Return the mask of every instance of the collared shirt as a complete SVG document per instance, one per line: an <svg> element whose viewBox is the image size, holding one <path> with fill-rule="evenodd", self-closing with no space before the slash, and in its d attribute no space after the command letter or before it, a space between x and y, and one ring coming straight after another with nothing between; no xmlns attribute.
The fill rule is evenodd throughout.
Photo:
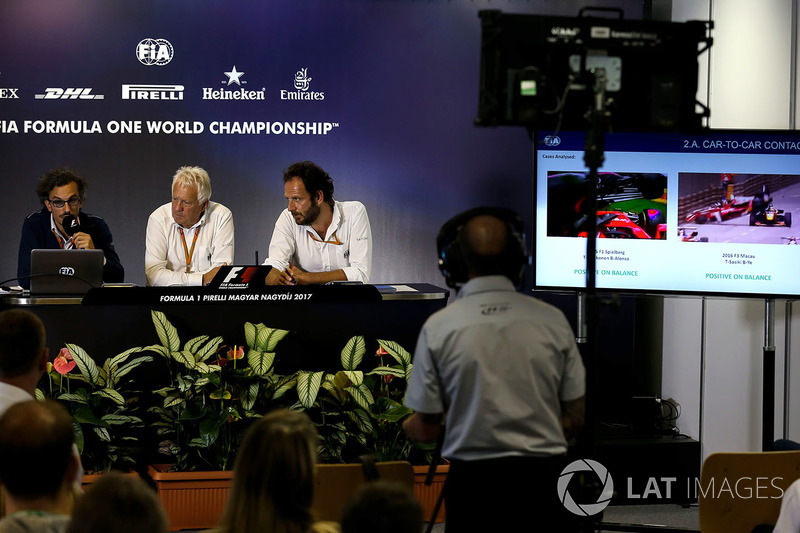
<svg viewBox="0 0 800 533"><path fill-rule="evenodd" d="M51 232L53 233L62 249L72 249L74 245L73 236L67 237L61 234L56 225L52 213L50 215L50 224Z"/></svg>
<svg viewBox="0 0 800 533"><path fill-rule="evenodd" d="M288 209L283 211L276 222L269 248L269 257L264 263L282 271L288 268L290 262L308 272L327 272L342 269L348 280L368 283L371 271L372 253L372 236L368 216L363 203L355 201L343 202L336 201L333 207L333 219L325 237L321 236L310 226L297 224Z"/></svg>
<svg viewBox="0 0 800 533"><path fill-rule="evenodd" d="M210 203L196 225L189 229L183 229L186 242L186 250L181 236L180 227L172 218L171 203L165 204L154 211L149 217L146 234L145 267L147 286L167 286L172 285L201 286L203 274L216 267L234 263L234 227L232 213L227 207L215 202ZM190 261L190 271L186 272L187 263L186 258L187 252L192 250ZM195 241L195 231L199 227Z"/></svg>
<svg viewBox="0 0 800 533"><path fill-rule="evenodd" d="M0 417L11 405L35 399L34 397L24 390L16 386L0 381Z"/></svg>
<svg viewBox="0 0 800 533"><path fill-rule="evenodd" d="M446 429L442 455L451 459L474 460L514 456L546 456L566 453L566 444L561 421L561 402L579 399L585 392L585 372L570 325L560 310L535 298L517 293L512 283L505 276L482 276L471 280L462 287L455 301L430 317L423 326L416 348L405 404L419 413L446 413Z"/></svg>

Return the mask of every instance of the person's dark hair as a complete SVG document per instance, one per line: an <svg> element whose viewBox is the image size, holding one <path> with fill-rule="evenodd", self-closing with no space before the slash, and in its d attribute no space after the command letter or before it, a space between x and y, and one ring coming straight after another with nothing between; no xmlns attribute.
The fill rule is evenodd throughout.
<svg viewBox="0 0 800 533"><path fill-rule="evenodd" d="M457 238L463 260L469 271L479 276L496 275L502 275L514 280L519 277L519 264L524 254L519 237L515 236L510 224L490 215L483 215L467 221L461 229ZM478 226L486 224L490 224L488 231L480 231ZM492 220L487 222L487 217Z"/></svg>
<svg viewBox="0 0 800 533"><path fill-rule="evenodd" d="M33 400L14 404L9 407L0 420L0 480L11 496L28 499L43 497L53 497L59 492L70 464L72 455L73 435L72 418L64 406L53 400L40 401Z"/></svg>
<svg viewBox="0 0 800 533"><path fill-rule="evenodd" d="M284 171L283 178L284 183L285 183L296 177L301 178L306 189L313 200L318 190L322 191L324 201L333 207L334 203L334 184L329 174L316 164L310 161L303 161L292 164Z"/></svg>
<svg viewBox="0 0 800 533"><path fill-rule="evenodd" d="M70 183L75 182L78 188L78 192L81 199L85 199L85 193L88 187L86 180L79 174L71 169L66 167L58 167L50 170L40 177L36 187L36 192L43 205L49 199L49 195L53 188L67 185Z"/></svg>
<svg viewBox="0 0 800 533"><path fill-rule="evenodd" d="M415 497L412 490L396 481L384 480L379 480L366 483L357 490L343 509L341 519L341 533L420 533L424 519L422 506Z"/></svg>
<svg viewBox="0 0 800 533"><path fill-rule="evenodd" d="M103 475L89 487L84 495L77 499L68 528L66 533L104 533L108 532L121 533L167 533L168 523L166 514L154 490L141 479L111 472Z"/></svg>
<svg viewBox="0 0 800 533"><path fill-rule="evenodd" d="M29 311L20 309L11 309L0 312L0 379L14 378L27 373L36 366L45 348L45 327L39 318Z"/></svg>
<svg viewBox="0 0 800 533"><path fill-rule="evenodd" d="M252 533L264 531L275 533L306 533L313 523L313 517L310 509L313 497L318 439L318 434L308 415L302 412L285 409L279 409L269 413L254 423L247 432L237 455L229 498L221 520L220 531L224 533Z"/></svg>

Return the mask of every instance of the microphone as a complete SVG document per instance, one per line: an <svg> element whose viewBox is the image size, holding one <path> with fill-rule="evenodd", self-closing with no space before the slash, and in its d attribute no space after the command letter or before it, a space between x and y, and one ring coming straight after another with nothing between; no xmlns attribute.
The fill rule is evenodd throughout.
<svg viewBox="0 0 800 533"><path fill-rule="evenodd" d="M72 236L76 233L82 231L81 225L77 218L70 214L65 216L62 222L63 227L68 236Z"/></svg>

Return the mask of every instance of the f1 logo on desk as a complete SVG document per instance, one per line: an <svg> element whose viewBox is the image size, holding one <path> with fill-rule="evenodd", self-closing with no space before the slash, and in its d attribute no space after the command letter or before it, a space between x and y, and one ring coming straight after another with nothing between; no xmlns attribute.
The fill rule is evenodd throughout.
<svg viewBox="0 0 800 533"><path fill-rule="evenodd" d="M76 273L73 267L65 266L59 268L58 273L62 275L72 276Z"/></svg>

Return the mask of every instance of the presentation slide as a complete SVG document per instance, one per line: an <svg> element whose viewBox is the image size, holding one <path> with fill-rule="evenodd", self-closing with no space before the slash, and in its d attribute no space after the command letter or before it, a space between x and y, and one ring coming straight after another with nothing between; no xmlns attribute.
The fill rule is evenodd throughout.
<svg viewBox="0 0 800 533"><path fill-rule="evenodd" d="M596 252L596 288L608 290L743 296L792 297L800 294L800 247L796 246L800 232L792 226L792 218L800 208L800 136L797 132L712 130L701 135L612 133L605 136L604 160L597 177ZM535 194L534 281L536 289L573 289L586 287L587 236L591 225L587 213L588 169L584 161L584 134L580 132L538 133L535 160Z"/></svg>

